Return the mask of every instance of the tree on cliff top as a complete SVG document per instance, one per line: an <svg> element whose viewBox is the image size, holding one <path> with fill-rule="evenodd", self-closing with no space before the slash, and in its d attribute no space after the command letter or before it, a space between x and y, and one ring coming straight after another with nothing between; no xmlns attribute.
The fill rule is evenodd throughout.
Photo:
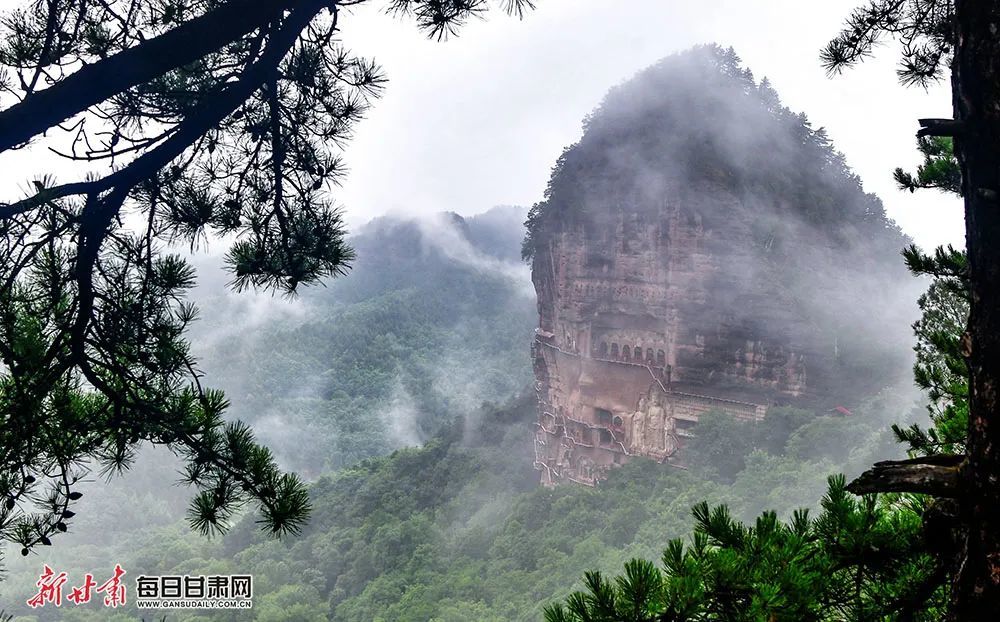
<svg viewBox="0 0 1000 622"><path fill-rule="evenodd" d="M268 449L257 445L247 425L224 422L225 396L202 386L183 334L196 312L182 297L195 278L191 267L164 249L175 242L195 245L212 234L234 238L226 260L236 288L257 287L293 294L298 286L346 271L352 253L344 243L340 217L325 189L344 172L337 151L384 82L374 63L351 55L337 43L344 10L365 0L34 0L3 16L0 52L0 93L15 103L0 111L0 152L19 149L45 133L50 150L80 166L78 179L62 184L39 174L28 197L0 205L2 240L0 276L0 498L0 540L17 542L24 554L66 528L81 493L75 487L95 462L110 472L128 467L141 441L165 445L186 459L185 479L199 489L190 508L191 524L202 531L223 530L236 508L253 500L259 505L263 527L277 534L298 530L310 510L304 482L279 471ZM388 11L413 16L418 26L439 40L491 6L486 0L386 0ZM518 15L532 4L530 0L498 0L497 5Z"/></svg>
<svg viewBox="0 0 1000 622"><path fill-rule="evenodd" d="M600 218L602 208L639 203L649 196L662 196L660 185L676 181L691 189L710 184L733 194L757 211L755 217L787 221L800 220L832 236L839 235L844 245L863 240L871 252L882 251L881 264L891 263L906 239L895 224L887 218L879 198L863 191L862 185L822 128L813 128L805 116L786 108L766 78L757 81L733 49L712 45L699 46L663 59L608 92L598 107L585 118L582 138L564 150L554 167L543 198L529 213L522 257L530 261L548 230ZM775 204L791 206L779 214L770 212ZM731 218L729 213L717 215L722 219Z"/></svg>

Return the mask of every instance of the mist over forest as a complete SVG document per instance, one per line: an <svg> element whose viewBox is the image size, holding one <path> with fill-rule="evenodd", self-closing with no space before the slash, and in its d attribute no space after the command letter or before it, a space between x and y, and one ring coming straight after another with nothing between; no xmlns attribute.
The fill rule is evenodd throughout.
<svg viewBox="0 0 1000 622"><path fill-rule="evenodd" d="M468 205L443 205L432 215L397 206L348 231L332 191L349 172L339 153L385 87L378 64L338 49L342 7L306 1L248 12L235 0L120 12L121 0L74 12L54 0L1 22L0 95L20 102L0 110L0 153L19 148L77 115L100 121L77 123L68 161L110 162L107 176L91 171L77 184L40 176L24 198L1 204L0 335L0 543L0 622L190 621L355 622L951 621L981 605L958 578L979 562L974 542L990 542L989 464L988 421L982 388L992 373L975 344L992 344L982 315L984 250L918 249L824 129L783 101L778 89L731 48L711 43L676 52L610 87L551 166L549 182L534 205L497 205L475 214ZM830 74L871 54L876 29L910 30L899 79L923 85L943 72L953 5L912 1L919 16L879 4L855 13L820 55ZM954 119L920 119L919 166L892 173L900 191L935 190L971 201L997 201L992 187L967 188L971 133ZM233 607L144 605L138 577L245 577L252 574L253 597L232 595ZM442 40L491 3L409 0L390 3L390 11ZM51 568L73 578L105 575L124 568L129 599L52 603ZM180 62L149 54L129 73L106 65L164 40L176 36ZM67 67L92 78L76 103L55 96L81 82ZM534 3L516 0L496 6L526 20Z"/></svg>
<svg viewBox="0 0 1000 622"><path fill-rule="evenodd" d="M469 416L483 403L504 400L527 385L531 376L524 355L534 324L534 303L528 270L515 256L524 217L523 209L502 206L468 219L446 213L418 220L382 216L351 235L350 243L358 258L348 274L290 300L260 294L252 296L230 292L217 283L202 284L194 295L200 307L214 309L192 332L205 374L233 399L233 415L253 424L283 464L310 477L403 447L421 445L454 420ZM201 271L222 279L225 273Z"/></svg>
<svg viewBox="0 0 1000 622"><path fill-rule="evenodd" d="M226 274L214 267L212 255L193 255L202 276L191 296L205 312L190 332L203 372L233 402L229 415L250 423L281 464L308 477L317 514L301 535L273 542L259 532L252 512L238 519L230 533L207 540L189 530L183 517L190 490L176 484L179 462L163 449L145 449L133 468L105 486L95 474L94 497L85 496L74 528L45 559L73 573L120 563L152 574L252 571L256 582L253 615L256 620L539 620L544 605L576 588L581 566L613 572L632 556L657 556L664 541L689 529L691 505L702 499L727 503L736 516L749 520L767 508L787 515L798 507L815 507L830 472L860 473L871 461L903 455L887 424L919 420L924 414L907 380L852 402L852 419L823 416L791 408L776 410L753 432L722 415L705 418L689 451L688 471L640 459L615 471L597 489L575 486L541 489L532 462L531 438L536 415L529 348L538 315L528 267L520 258L527 209L501 206L469 218L447 213L420 220L392 217L376 218L349 238L358 256L349 273L291 299L223 289ZM35 557L9 557L4 591L22 601L33 589ZM63 620L65 612L11 607L18 620ZM175 616L180 620L245 619L230 612ZM75 620L109 620L104 611L71 610Z"/></svg>

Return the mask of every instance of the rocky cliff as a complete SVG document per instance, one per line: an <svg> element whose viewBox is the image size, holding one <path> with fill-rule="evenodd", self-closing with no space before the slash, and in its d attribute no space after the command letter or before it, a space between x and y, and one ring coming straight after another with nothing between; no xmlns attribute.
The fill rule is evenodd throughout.
<svg viewBox="0 0 1000 622"><path fill-rule="evenodd" d="M897 253L907 242L874 196L866 194L822 130L812 130L805 118L784 108L766 80L758 84L732 51L711 46L668 58L612 91L586 121L582 140L565 151L554 169L545 200L531 210L524 249L538 297L539 323L533 349L539 405L535 461L545 484L570 480L593 485L607 469L637 455L673 462L700 413L718 409L746 419L762 420L771 404L798 404L821 410L848 403L888 382L905 364L909 309L897 301L914 299L899 290L912 287Z"/></svg>

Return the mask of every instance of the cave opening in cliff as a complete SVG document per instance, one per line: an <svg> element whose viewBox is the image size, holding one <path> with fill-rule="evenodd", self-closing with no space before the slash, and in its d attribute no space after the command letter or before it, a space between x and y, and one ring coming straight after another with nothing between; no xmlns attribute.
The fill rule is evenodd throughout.
<svg viewBox="0 0 1000 622"><path fill-rule="evenodd" d="M610 431L606 429L600 429L600 446L605 447L610 446L613 442L614 438Z"/></svg>

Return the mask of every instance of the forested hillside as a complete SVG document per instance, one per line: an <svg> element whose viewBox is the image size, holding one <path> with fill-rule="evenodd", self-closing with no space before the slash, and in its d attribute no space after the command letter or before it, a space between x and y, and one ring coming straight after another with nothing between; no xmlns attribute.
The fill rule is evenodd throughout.
<svg viewBox="0 0 1000 622"><path fill-rule="evenodd" d="M815 506L830 472L857 473L875 457L884 457L892 444L886 414L906 411L907 401L887 392L857 410L852 420L789 412L778 432L766 428L769 441L754 444L737 422L722 420L705 425L719 456L689 471L638 460L616 471L598 488L564 486L553 489L538 488L530 460L529 426L535 415L533 395L479 412L474 426L457 424L421 448L403 449L385 457L370 459L314 482L311 490L316 516L301 536L275 542L261 534L251 515L240 521L228 535L207 542L177 520L146 529L133 529L143 516L116 515L110 507L77 540L99 540L101 545L68 544L53 551L48 563L70 570L111 568L115 562L148 574L253 573L257 592L252 616L230 614L170 615L169 620L373 621L540 621L543 606L577 588L582 569L618 570L625 560L638 555L656 559L667 540L690 532L692 506L702 500L728 504L737 517L748 519L771 507L786 516L793 508ZM14 611L39 620L107 620L105 610L82 607L66 610ZM26 564L18 560L3 593L19 599L31 590L28 567L41 561L31 557ZM150 498L131 490L118 497L124 504L149 503ZM102 538L105 529L116 533Z"/></svg>
<svg viewBox="0 0 1000 622"><path fill-rule="evenodd" d="M464 0L0 0L0 622L194 621L335 622L996 622L1000 600L1000 0L856 0L852 3ZM897 62L845 75L888 48Z"/></svg>
<svg viewBox="0 0 1000 622"><path fill-rule="evenodd" d="M288 467L311 477L402 446L418 445L432 437L443 425L476 409L483 402L503 400L527 385L531 375L525 360L535 312L527 269L512 257L521 237L524 211L515 207L499 207L467 220L450 213L419 221L384 216L363 227L350 241L358 257L350 273L289 301L269 296L238 294L207 284L197 292L200 306L215 310L197 325L193 336L207 378L222 388L233 402L233 415L256 425L260 436Z"/></svg>
<svg viewBox="0 0 1000 622"><path fill-rule="evenodd" d="M218 301L233 306L229 318L206 316L201 331L208 335L226 324L254 327L226 347L213 340L204 364L223 379L240 414L252 420L283 461L324 472L310 486L315 516L300 536L274 541L261 533L253 515L242 516L228 534L208 540L190 531L180 512L187 497L163 451L112 485L104 497L86 498L75 528L46 557L7 558L8 576L0 591L20 620L115 620L99 605L31 610L23 606L42 561L76 575L88 570L102 575L119 562L129 572L152 574L252 573L255 580L254 608L250 613L171 613L167 620L370 621L538 621L545 605L578 587L582 569L616 570L631 556L657 557L667 540L690 532L692 505L702 500L729 504L738 517L750 518L769 507L786 514L795 507L816 505L829 472L857 473L873 459L899 453L888 431L888 421L921 417L908 392L889 390L861 402L850 418L784 409L753 429L717 414L700 425L689 471L640 460L614 471L601 487L538 488L531 462L531 434L535 411L526 346L535 314L526 274L503 260L516 254L519 237L508 233L519 212L505 210L461 221L451 216L423 224L387 219L374 222L354 239L359 258L353 274L293 303L294 313L228 298ZM403 385L414 438L400 437L389 415ZM116 619L133 619L138 612L128 607ZM418 441L424 445L372 457ZM481 408L475 400L497 402Z"/></svg>

